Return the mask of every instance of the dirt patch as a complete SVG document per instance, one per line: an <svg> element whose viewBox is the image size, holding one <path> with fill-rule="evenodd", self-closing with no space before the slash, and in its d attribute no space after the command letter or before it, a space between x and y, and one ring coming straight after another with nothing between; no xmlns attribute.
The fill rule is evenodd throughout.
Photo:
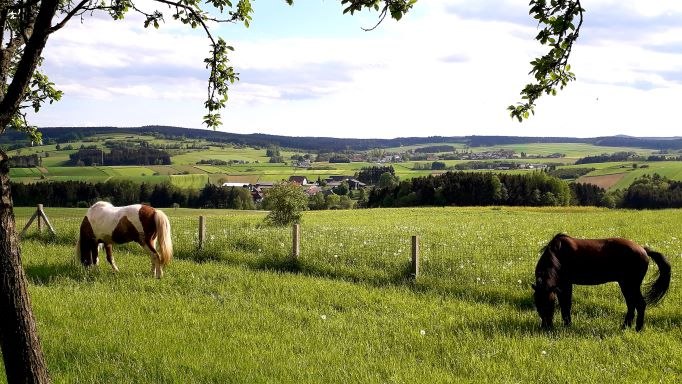
<svg viewBox="0 0 682 384"><path fill-rule="evenodd" d="M621 180L626 174L624 173L617 173L613 174L598 176L583 176L577 179L576 182L579 183L593 184L605 189L609 189Z"/></svg>

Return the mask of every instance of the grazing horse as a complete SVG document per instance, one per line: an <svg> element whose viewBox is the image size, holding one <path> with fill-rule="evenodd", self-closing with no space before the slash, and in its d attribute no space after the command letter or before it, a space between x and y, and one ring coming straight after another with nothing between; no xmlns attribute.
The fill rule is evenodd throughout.
<svg viewBox="0 0 682 384"><path fill-rule="evenodd" d="M576 239L564 234L557 234L543 249L535 271L536 282L532 286L534 290L534 300L543 328L551 328L556 298L558 299L564 324L568 327L571 323L572 284L594 285L617 281L627 304L627 312L624 319L623 328L630 327L637 310L636 330L640 331L643 327L646 304L655 305L662 299L668 290L671 278L671 265L662 254L643 247L629 240L621 238L595 239ZM647 290L643 297L640 289L649 265L649 258L653 259L659 270L658 277L646 286Z"/></svg>
<svg viewBox="0 0 682 384"><path fill-rule="evenodd" d="M76 248L77 257L85 267L98 264L98 245L103 244L106 251L107 259L114 271L118 271L112 253L113 243L120 244L134 241L151 252L152 272L156 278L161 278L163 274L163 266L169 263L173 252L171 239L170 224L166 215L160 210L155 209L147 205L138 204L121 207L116 207L109 203L100 201L90 207L82 221ZM158 249L155 245L158 239Z"/></svg>

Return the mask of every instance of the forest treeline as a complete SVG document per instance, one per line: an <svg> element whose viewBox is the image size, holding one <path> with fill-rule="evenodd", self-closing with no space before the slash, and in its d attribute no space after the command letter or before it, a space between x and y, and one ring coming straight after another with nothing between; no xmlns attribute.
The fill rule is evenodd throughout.
<svg viewBox="0 0 682 384"><path fill-rule="evenodd" d="M485 173L479 172L463 172L448 172L436 176L432 175L405 180L387 187L374 189L370 192L367 207L439 206L476 206L499 205L524 206L546 206L569 205L571 201L571 192L568 184L557 178L550 176L543 172L537 172L521 175Z"/></svg>
<svg viewBox="0 0 682 384"><path fill-rule="evenodd" d="M568 183L544 172L535 172L527 174L504 174L465 172L448 172L440 175L415 178L381 188L376 188L370 191L366 206L371 207L441 206L479 206L496 205L519 206L565 206L569 205L586 206L633 208L637 209L676 208L682 207L682 182L672 181L657 174L639 179L626 189L609 192L596 185L579 183Z"/></svg>
<svg viewBox="0 0 682 384"><path fill-rule="evenodd" d="M363 139L320 137L295 137L260 134L241 134L217 131L164 126L144 126L132 128L102 127L44 127L40 129L45 144L76 142L93 135L122 133L139 134L150 134L170 139L177 138L203 139L214 142L263 147L274 145L286 148L326 152L353 150L361 151L376 148L384 148L437 143L461 143L472 147L517 144L540 143L582 143L606 146L657 149L682 149L682 138L642 138L617 136L613 137L582 138L560 137L483 136L456 136L406 137L390 139ZM8 132L0 138L0 145L8 149L15 149L31 145L23 132Z"/></svg>
<svg viewBox="0 0 682 384"><path fill-rule="evenodd" d="M254 209L255 205L251 193L248 189L240 187L222 187L210 184L199 190L189 189L182 189L167 183L158 184L138 183L128 180L111 180L106 182L91 183L80 181L70 181L40 182L31 184L11 183L12 193L15 206L34 206L38 204L54 207L87 207L97 201L104 200L108 201L115 205L124 205L137 204L143 202L159 208L170 207L248 209Z"/></svg>
<svg viewBox="0 0 682 384"><path fill-rule="evenodd" d="M448 206L480 206L497 205L520 206L563 206L574 205L646 209L682 207L682 182L670 180L656 174L638 179L627 189L609 192L593 184L567 183L544 172L535 172L521 175L467 172L448 172L440 175L421 177L399 182L389 182L396 177L385 171L385 176L390 176L387 183L380 182L381 187L372 188L368 193L361 191L352 197L358 199L356 207ZM125 205L144 202L160 208L167 207L253 209L258 207L247 188L237 187L222 187L210 184L199 190L178 188L168 183L158 184L137 183L127 180L111 180L106 182L90 183L80 181L40 182L32 184L12 183L12 190L15 206L34 206L38 204L55 207L86 207L99 200L107 200L116 205ZM340 195L324 195L320 192L310 197L309 208L314 209L348 208L353 205L347 192ZM329 197L338 197L339 202Z"/></svg>

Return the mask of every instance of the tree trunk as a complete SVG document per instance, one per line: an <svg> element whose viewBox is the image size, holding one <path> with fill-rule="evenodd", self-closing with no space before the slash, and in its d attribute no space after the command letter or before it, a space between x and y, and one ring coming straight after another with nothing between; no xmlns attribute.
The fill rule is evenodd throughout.
<svg viewBox="0 0 682 384"><path fill-rule="evenodd" d="M27 290L27 282L23 271L10 191L8 159L4 152L0 151L0 342L8 383L50 383L32 312Z"/></svg>

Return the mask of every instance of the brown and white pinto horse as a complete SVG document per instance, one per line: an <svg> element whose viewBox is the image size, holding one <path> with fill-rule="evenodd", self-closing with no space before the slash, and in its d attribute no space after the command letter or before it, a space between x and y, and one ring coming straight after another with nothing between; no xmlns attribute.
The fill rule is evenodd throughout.
<svg viewBox="0 0 682 384"><path fill-rule="evenodd" d="M120 244L134 241L151 252L152 272L156 278L161 278L163 274L163 266L169 263L173 252L169 220L163 212L146 205L139 204L120 207L116 207L109 203L100 201L91 206L88 210L81 224L79 236L76 247L76 256L85 267L98 264L98 245L103 244L106 251L107 259L114 271L118 271L112 255L113 243ZM158 239L158 248L155 246Z"/></svg>

